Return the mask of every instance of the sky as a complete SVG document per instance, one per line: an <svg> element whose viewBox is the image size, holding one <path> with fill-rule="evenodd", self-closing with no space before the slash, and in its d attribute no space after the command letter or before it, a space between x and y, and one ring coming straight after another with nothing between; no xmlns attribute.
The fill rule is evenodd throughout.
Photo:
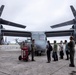
<svg viewBox="0 0 76 75"><path fill-rule="evenodd" d="M53 29L49 26L61 23L67 21L72 20L74 17L70 8L70 4L71 5L75 6L73 7L76 8L76 0L0 0L0 6L3 5L5 5L5 7L1 16L1 18L2 18L9 21L21 24L27 26L25 29L18 28L14 27L8 26L3 25L4 28L7 29L19 30L26 31L45 31L43 32L48 31L63 30L65 30L70 29L72 25L58 28L54 29ZM52 40L57 40L59 42L61 40L67 39L69 42L69 36L65 37L53 37L47 38L52 42L54 41ZM13 37L7 37L7 39L8 41L13 40L16 38L22 39L26 39L25 38Z"/></svg>

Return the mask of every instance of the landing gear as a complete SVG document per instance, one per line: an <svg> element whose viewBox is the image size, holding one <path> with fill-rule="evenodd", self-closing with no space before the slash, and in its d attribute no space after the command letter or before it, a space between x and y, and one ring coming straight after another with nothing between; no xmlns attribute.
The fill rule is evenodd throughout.
<svg viewBox="0 0 76 75"><path fill-rule="evenodd" d="M42 52L41 51L37 51L36 50L35 55L40 56L41 56Z"/></svg>
<svg viewBox="0 0 76 75"><path fill-rule="evenodd" d="M22 58L21 54L18 59L21 60Z"/></svg>

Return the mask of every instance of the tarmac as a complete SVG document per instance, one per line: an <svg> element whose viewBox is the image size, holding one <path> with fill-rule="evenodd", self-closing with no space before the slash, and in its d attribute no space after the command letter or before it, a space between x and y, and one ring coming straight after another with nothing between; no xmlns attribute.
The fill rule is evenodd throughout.
<svg viewBox="0 0 76 75"><path fill-rule="evenodd" d="M29 60L28 62L23 61L19 61L18 58L21 53L19 52L21 51L0 51L0 75L76 75L76 67L69 67L70 60L69 62L69 60L65 60L66 57L63 57L65 58L61 60L60 58L58 61L53 61L53 58L50 63L45 63L47 62L47 58L46 55L39 56L35 56L35 60L37 61L31 61L30 58L31 60L31 56L29 56ZM76 64L76 57L75 59L75 66Z"/></svg>
<svg viewBox="0 0 76 75"><path fill-rule="evenodd" d="M28 62L23 61L19 61L18 58L21 53L19 52L21 51L0 51L0 75L76 75L76 67L69 67L70 60L69 62L69 60L65 60L66 57L63 57L65 58L61 60L60 58L58 61L53 61L53 58L50 63L45 63L47 62L47 58L46 55L39 56L35 56L35 60L37 61L31 61L30 58L31 60L31 56L29 56L29 60ZM75 59L75 66L76 64L76 57Z"/></svg>

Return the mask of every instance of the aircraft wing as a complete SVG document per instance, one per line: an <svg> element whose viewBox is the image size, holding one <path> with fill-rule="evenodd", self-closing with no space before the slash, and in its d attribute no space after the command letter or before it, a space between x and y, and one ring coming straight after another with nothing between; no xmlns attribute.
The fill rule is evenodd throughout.
<svg viewBox="0 0 76 75"><path fill-rule="evenodd" d="M46 36L49 37L54 37L57 36L55 37L60 36L69 36L73 34L74 30L65 30L61 31L49 31L45 32Z"/></svg>
<svg viewBox="0 0 76 75"><path fill-rule="evenodd" d="M0 8L0 15L1 17L4 7L4 6L3 4Z"/></svg>
<svg viewBox="0 0 76 75"><path fill-rule="evenodd" d="M0 24L8 25L18 27L23 28L27 27L26 26L19 24L15 23L5 20L4 20L0 18Z"/></svg>
<svg viewBox="0 0 76 75"><path fill-rule="evenodd" d="M62 23L50 26L51 28L55 28L65 26L74 24L76 22L73 20L72 20Z"/></svg>
<svg viewBox="0 0 76 75"><path fill-rule="evenodd" d="M2 35L5 36L13 36L26 37L31 37L31 32L25 31L21 31L9 30L1 30Z"/></svg>

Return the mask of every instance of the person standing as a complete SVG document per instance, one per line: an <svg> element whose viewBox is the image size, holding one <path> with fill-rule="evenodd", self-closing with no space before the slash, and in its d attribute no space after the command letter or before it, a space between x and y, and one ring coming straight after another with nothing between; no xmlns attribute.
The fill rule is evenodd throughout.
<svg viewBox="0 0 76 75"><path fill-rule="evenodd" d="M51 55L52 47L49 40L48 42L47 40L47 63L50 63L51 59Z"/></svg>
<svg viewBox="0 0 76 75"><path fill-rule="evenodd" d="M57 52L58 46L55 40L54 43L53 52L52 56L54 59L54 61L58 61L58 57Z"/></svg>
<svg viewBox="0 0 76 75"><path fill-rule="evenodd" d="M64 43L65 44L65 48L66 58L67 56L66 60L69 60L69 47L66 39Z"/></svg>
<svg viewBox="0 0 76 75"><path fill-rule="evenodd" d="M31 46L31 60L34 61L36 60L34 60L35 52L35 40L33 38Z"/></svg>
<svg viewBox="0 0 76 75"><path fill-rule="evenodd" d="M59 48L60 46L59 50L60 48L59 56L60 54L60 59L63 59L64 54L63 49L63 42L61 40L60 43Z"/></svg>
<svg viewBox="0 0 76 75"><path fill-rule="evenodd" d="M74 63L74 59L75 49L75 44L74 37L72 36L70 36L70 42L68 44L70 51L70 62L69 67L75 67Z"/></svg>

